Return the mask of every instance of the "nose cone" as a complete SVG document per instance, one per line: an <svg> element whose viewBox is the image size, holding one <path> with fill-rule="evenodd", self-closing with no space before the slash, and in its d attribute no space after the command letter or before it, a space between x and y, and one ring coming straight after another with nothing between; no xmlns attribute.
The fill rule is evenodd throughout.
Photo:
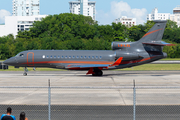
<svg viewBox="0 0 180 120"><path fill-rule="evenodd" d="M3 63L7 65L12 65L16 64L16 62L15 58L12 58L5 60Z"/></svg>

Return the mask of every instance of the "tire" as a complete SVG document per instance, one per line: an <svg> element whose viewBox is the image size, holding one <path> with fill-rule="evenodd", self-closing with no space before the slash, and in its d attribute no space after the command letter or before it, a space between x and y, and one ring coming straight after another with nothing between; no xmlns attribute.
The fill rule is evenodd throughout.
<svg viewBox="0 0 180 120"><path fill-rule="evenodd" d="M27 73L23 73L24 76L27 76Z"/></svg>
<svg viewBox="0 0 180 120"><path fill-rule="evenodd" d="M103 74L102 70L98 69L94 69L94 74L91 75L94 76L102 76Z"/></svg>
<svg viewBox="0 0 180 120"><path fill-rule="evenodd" d="M101 70L97 72L97 76L102 76L103 74L103 72Z"/></svg>

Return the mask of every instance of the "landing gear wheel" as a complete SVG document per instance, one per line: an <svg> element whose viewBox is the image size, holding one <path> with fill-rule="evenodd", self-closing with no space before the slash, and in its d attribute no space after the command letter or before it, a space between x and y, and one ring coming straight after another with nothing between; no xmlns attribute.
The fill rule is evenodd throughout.
<svg viewBox="0 0 180 120"><path fill-rule="evenodd" d="M27 76L27 73L23 73L24 76Z"/></svg>
<svg viewBox="0 0 180 120"><path fill-rule="evenodd" d="M26 76L27 76L27 75L28 70L26 66L24 69L24 71L23 75Z"/></svg>
<svg viewBox="0 0 180 120"><path fill-rule="evenodd" d="M102 70L98 69L99 68L95 68L93 72L95 73L93 74L91 75L93 76L102 76L103 74Z"/></svg>

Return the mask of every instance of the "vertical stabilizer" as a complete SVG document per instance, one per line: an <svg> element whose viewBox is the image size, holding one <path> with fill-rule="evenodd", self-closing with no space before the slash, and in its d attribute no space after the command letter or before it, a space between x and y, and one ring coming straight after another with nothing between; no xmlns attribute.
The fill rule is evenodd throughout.
<svg viewBox="0 0 180 120"><path fill-rule="evenodd" d="M166 26L167 21L164 21L158 20L153 22L157 23L138 41L142 42L153 42L151 41L156 42L154 41L158 42L156 41L161 41L161 40L163 36L164 31Z"/></svg>

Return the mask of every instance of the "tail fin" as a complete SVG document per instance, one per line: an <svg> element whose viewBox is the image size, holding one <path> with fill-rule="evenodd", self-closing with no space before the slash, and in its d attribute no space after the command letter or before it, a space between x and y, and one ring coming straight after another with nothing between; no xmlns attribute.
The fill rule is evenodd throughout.
<svg viewBox="0 0 180 120"><path fill-rule="evenodd" d="M153 21L156 23L143 37L138 41L143 43L144 42L156 42L161 41L161 40L163 36L164 31L166 26L167 21L155 20L157 21Z"/></svg>

